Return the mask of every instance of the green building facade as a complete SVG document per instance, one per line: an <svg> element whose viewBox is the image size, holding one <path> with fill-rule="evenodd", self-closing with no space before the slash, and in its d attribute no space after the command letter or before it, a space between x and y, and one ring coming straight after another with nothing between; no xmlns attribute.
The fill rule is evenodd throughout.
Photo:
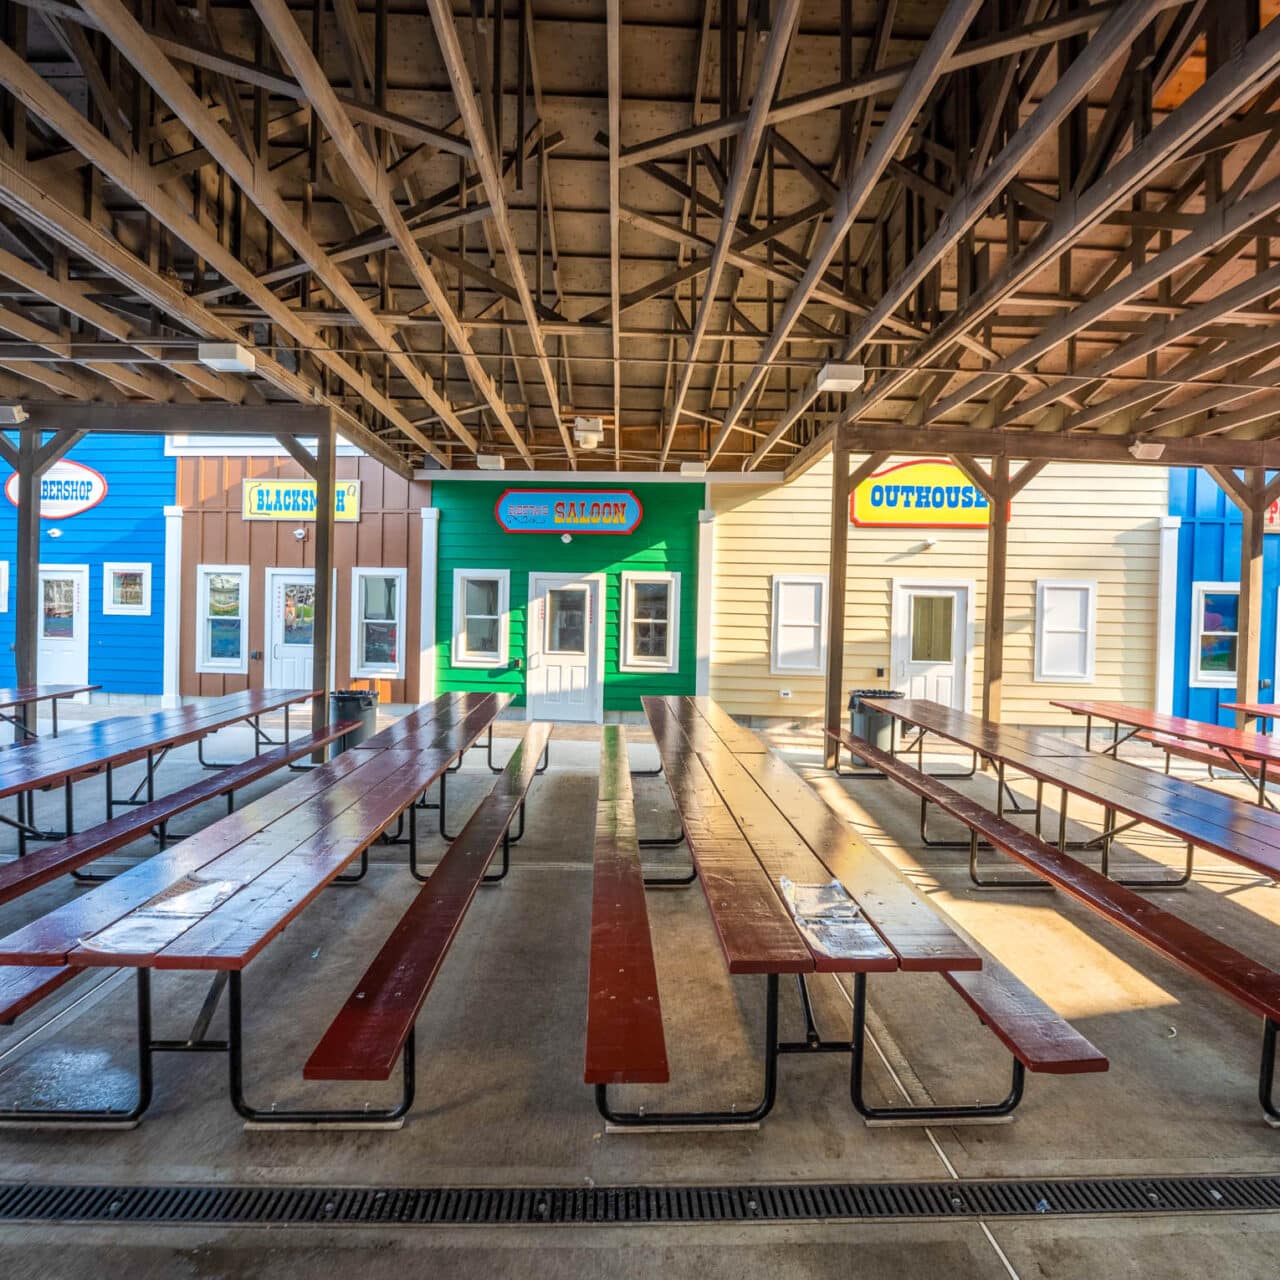
<svg viewBox="0 0 1280 1280"><path fill-rule="evenodd" d="M608 714L640 711L640 696L686 694L696 692L699 516L706 489L701 483L535 485L514 478L498 483L433 479L432 504L438 510L434 664L436 691L495 690L510 692L533 718L598 721Z"/></svg>

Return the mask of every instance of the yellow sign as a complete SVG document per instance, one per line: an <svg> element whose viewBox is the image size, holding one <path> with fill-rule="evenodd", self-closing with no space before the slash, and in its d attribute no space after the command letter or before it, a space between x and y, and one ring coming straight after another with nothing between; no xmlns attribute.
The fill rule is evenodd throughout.
<svg viewBox="0 0 1280 1280"><path fill-rule="evenodd" d="M967 528L986 527L989 522L990 507L986 497L955 464L943 459L919 459L892 465L878 471L858 485L851 496L851 520L855 526L877 528Z"/></svg>
<svg viewBox="0 0 1280 1280"><path fill-rule="evenodd" d="M242 512L244 520L316 521L316 482L311 480L285 480L247 479L243 481ZM360 481L336 481L334 500L335 521L356 523L360 518Z"/></svg>

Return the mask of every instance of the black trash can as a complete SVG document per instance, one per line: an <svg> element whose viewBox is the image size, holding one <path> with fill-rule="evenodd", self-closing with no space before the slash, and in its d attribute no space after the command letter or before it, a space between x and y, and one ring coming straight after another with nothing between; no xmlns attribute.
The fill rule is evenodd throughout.
<svg viewBox="0 0 1280 1280"><path fill-rule="evenodd" d="M358 727L346 733L333 746L330 754L335 755L366 740L376 732L376 723L378 694L376 690L351 689L331 692L330 723L334 724L349 721L359 721Z"/></svg>
<svg viewBox="0 0 1280 1280"><path fill-rule="evenodd" d="M893 729L893 717L882 711L864 705L863 699L873 698L887 700L903 698L905 694L894 690L863 689L851 692L848 704L850 715L850 732L854 736L870 743L883 752L892 751Z"/></svg>

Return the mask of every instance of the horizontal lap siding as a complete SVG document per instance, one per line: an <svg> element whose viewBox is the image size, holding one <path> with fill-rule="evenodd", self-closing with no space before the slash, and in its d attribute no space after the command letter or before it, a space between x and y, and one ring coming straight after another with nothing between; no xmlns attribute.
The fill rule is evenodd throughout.
<svg viewBox="0 0 1280 1280"><path fill-rule="evenodd" d="M162 692L164 609L164 507L174 502L175 468L173 459L165 456L163 436L87 435L65 457L100 472L107 482L107 494L97 506L66 519L40 521L40 560L45 565L88 565L88 678L109 693L154 695ZM117 561L146 562L151 564L151 610L149 616L104 614L103 564ZM3 655L1 683L12 684L15 676L13 652L16 598L17 508L0 497L0 558L9 561L9 591L6 611L0 614L0 651ZM9 480L11 468L0 468L0 486Z"/></svg>
<svg viewBox="0 0 1280 1280"><path fill-rule="evenodd" d="M382 702L417 702L419 679L422 524L420 510L430 504L430 484L406 480L368 456L340 456L337 460L337 481L361 480L361 519L357 522L335 524L334 565L337 571L335 626L335 682L338 687L376 685ZM196 673L196 569L199 564L249 564L249 651L265 650L267 568L315 568L314 521L242 520L242 482L246 479L306 479L304 471L293 459L221 455L180 459L178 473L178 502L183 508L181 690L185 695L216 696L264 684L265 661L250 659L248 676ZM396 680L355 680L351 674L352 568L357 566L408 569L404 619L405 679ZM307 528L308 538L301 542L293 536L297 527Z"/></svg>
<svg viewBox="0 0 1280 1280"><path fill-rule="evenodd" d="M529 573L599 573L605 575L605 671L604 704L605 711L639 711L641 694L669 695L693 693L696 667L697 531L704 490L700 484L630 485L644 509L640 526L630 535L574 534L571 544L562 543L558 534L511 534L500 528L493 513L498 497L513 485L440 481L434 483L434 503L440 511L437 616L437 690L498 690L508 692L523 706L525 687L525 670L462 668L452 666L454 572L458 569L506 569L510 571L509 657L524 660L526 653L526 624ZM621 573L646 570L680 573L680 640L678 672L670 674L620 672ZM557 485L557 491L601 486Z"/></svg>
<svg viewBox="0 0 1280 1280"><path fill-rule="evenodd" d="M1047 705L1052 698L1090 696L1149 704L1154 696L1160 518L1167 510L1167 472L1157 468L1052 464L1014 500L1007 574L1004 715L1009 721L1032 724L1064 723L1064 716ZM822 713L823 677L770 674L769 665L772 578L779 573L828 573L831 469L829 459L789 485L769 487L713 486L715 565L711 692L736 714L764 716L816 716ZM944 529L879 530L850 527L845 630L845 689L886 686L891 677L876 675L877 668L889 669L893 579L971 579L975 587L975 635L971 662L975 708L981 704L987 531ZM1090 578L1097 581L1097 635L1094 683L1087 685L1034 682L1035 583L1037 578ZM789 700L778 696L781 688L792 690Z"/></svg>

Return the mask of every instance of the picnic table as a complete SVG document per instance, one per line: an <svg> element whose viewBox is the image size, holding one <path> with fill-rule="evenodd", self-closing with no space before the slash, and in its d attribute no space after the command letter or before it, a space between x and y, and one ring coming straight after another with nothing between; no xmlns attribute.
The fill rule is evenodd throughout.
<svg viewBox="0 0 1280 1280"><path fill-rule="evenodd" d="M62 840L74 832L73 782L101 773L105 776L107 817L120 805L138 804L145 790L147 803L155 800L155 772L169 750L196 741L199 759L206 768L226 768L225 764L204 758L203 739L228 726L248 720L254 728L256 755L265 743L276 743L261 727L261 716L284 710L284 742L289 743L289 706L315 697L314 690L288 689L284 690L249 690L154 713L105 719L53 738L28 740L0 750L0 800L16 795L18 808L16 820L0 814L0 821L17 829L20 854L25 854L27 839ZM60 786L65 789L65 832L46 832L36 826L31 793ZM146 776L128 799L115 797L112 775L118 767L145 760Z"/></svg>
<svg viewBox="0 0 1280 1280"><path fill-rule="evenodd" d="M130 1110L1 1109L0 1123L65 1123L115 1127L136 1124L151 1100L151 1058L157 1051L224 1052L229 1056L231 1098L238 1112L254 1122L353 1123L399 1118L401 1107L388 1112L281 1113L254 1108L245 1100L242 974L251 962L330 884L355 882L365 871L369 846L407 811L410 849L416 849L415 802L484 731L484 716L494 718L510 700L507 695L446 695L393 748L350 750L314 768L83 895L51 911L0 940L0 993L7 968L19 970L39 995L52 985L41 974L69 977L92 968L134 969L137 980L138 1095ZM151 1036L150 979L153 970L212 972L215 978L189 1036L183 1040L157 1040ZM228 1038L210 1039L207 1030L225 986L230 1001ZM10 990L13 1008L0 1008L0 1019L24 1008L19 991ZM412 1047L405 1054L407 1096L412 1097ZM354 876L343 875L358 858L361 870Z"/></svg>
<svg viewBox="0 0 1280 1280"><path fill-rule="evenodd" d="M1131 887L1168 888L1187 883L1192 875L1194 849L1199 847L1274 879L1280 879L1280 814L1226 794L1209 790L1183 778L1162 774L1126 760L1093 751L1042 730L997 725L965 712L922 699L869 700L871 705L925 732L977 751L995 763L998 783L1003 787L1005 767L1015 769L1036 781L1036 834L1040 834L1043 787L1059 789L1058 844L1065 850L1069 796L1095 801L1104 811L1103 831L1087 844L1101 851L1103 873L1108 874L1113 839L1134 826L1146 825L1173 836L1188 848L1185 869L1177 879L1125 880ZM1007 887L979 880L972 848L969 873L979 887ZM1128 821L1116 825L1117 813ZM1025 882L1014 882L1008 887L1025 887Z"/></svg>
<svg viewBox="0 0 1280 1280"><path fill-rule="evenodd" d="M1256 787L1257 803L1273 807L1266 793L1269 765L1280 764L1280 743L1266 735L1172 715L1118 702L1055 700L1050 704L1086 719L1085 747L1091 749L1093 720L1098 719L1113 725L1112 743L1106 749L1114 757L1123 743L1136 737L1165 750L1167 759L1170 754L1186 755L1212 767L1216 764L1224 765Z"/></svg>
<svg viewBox="0 0 1280 1280"><path fill-rule="evenodd" d="M752 1107L707 1111L620 1111L609 1102L608 1087L618 1083L662 1083L666 1078L654 969L647 950L649 933L639 865L628 781L621 774L622 755L608 727L604 739L594 855L598 880L593 909L586 1082L595 1086L597 1106L610 1126L630 1128L724 1127L759 1124L775 1104L778 1056L819 1052L850 1054L850 1099L868 1123L962 1122L1007 1117L1021 1098L1023 1069L1064 1071L1105 1069L1105 1059L1006 970L960 934L887 862L855 834L788 765L708 698L648 697L641 699L729 974L762 976L766 982L762 1096ZM1014 1080L1008 1095L996 1103L876 1108L863 1095L867 978L900 969L941 973L1010 1049L1014 1059ZM851 1038L824 1040L816 1025L806 980L817 973L850 974L854 983ZM795 976L806 1026L803 1041L778 1039L779 978ZM834 914L810 915L802 902L813 888L833 892L849 904Z"/></svg>
<svg viewBox="0 0 1280 1280"><path fill-rule="evenodd" d="M21 741L38 736L25 717L26 708L37 708L41 701L49 701L52 718L52 737L58 737L58 704L60 700L95 691L102 687L98 684L51 684L0 689L0 719L8 722L23 734L14 740ZM24 714L15 715L10 712L14 708L21 708Z"/></svg>

